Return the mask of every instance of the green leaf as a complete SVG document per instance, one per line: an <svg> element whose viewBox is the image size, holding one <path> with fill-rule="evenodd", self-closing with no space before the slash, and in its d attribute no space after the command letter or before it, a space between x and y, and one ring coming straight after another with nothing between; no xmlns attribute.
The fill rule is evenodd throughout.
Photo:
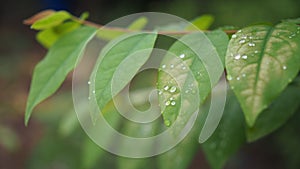
<svg viewBox="0 0 300 169"><path fill-rule="evenodd" d="M145 27L148 22L148 19L145 17L141 17L137 19L128 26L128 29L131 30L141 30Z"/></svg>
<svg viewBox="0 0 300 169"><path fill-rule="evenodd" d="M297 19L287 19L281 21L283 22L290 22L296 24L300 24L300 18L295 18Z"/></svg>
<svg viewBox="0 0 300 169"><path fill-rule="evenodd" d="M39 43L41 44L46 48L50 48L56 41L58 39L63 35L72 31L73 31L79 27L80 27L80 24L76 22L70 21L54 27L49 29L41 30L43 31L38 32L37 37L36 37Z"/></svg>
<svg viewBox="0 0 300 169"><path fill-rule="evenodd" d="M95 94L97 104L101 111L107 103L120 91L128 84L138 71L141 67L149 58L156 39L157 35L156 33L132 33L114 40L107 44L100 54L100 58L96 64L91 80L91 95ZM93 85L95 86L93 90Z"/></svg>
<svg viewBox="0 0 300 169"><path fill-rule="evenodd" d="M300 87L295 85L289 85L277 99L271 104L269 108L262 112L260 116L258 117L256 122L254 126L252 127L247 127L247 139L250 143L274 131L286 123L287 120L292 116L299 106L300 94Z"/></svg>
<svg viewBox="0 0 300 169"><path fill-rule="evenodd" d="M159 169L184 169L188 168L188 167L194 158L199 149L200 146L198 142L199 126L199 116L198 118L198 122L196 121L195 125L185 138L177 145L176 146L165 153L158 156L157 158Z"/></svg>
<svg viewBox="0 0 300 169"><path fill-rule="evenodd" d="M31 114L34 107L42 101L51 95L57 90L64 80L68 74L76 65L77 60L79 59L82 54L84 49L87 44L92 38L96 32L96 28L86 27L81 27L72 32L69 33L60 38L52 47L49 51L44 59L35 67L32 80L29 96L27 102L25 117L25 124L27 125L29 119Z"/></svg>
<svg viewBox="0 0 300 169"><path fill-rule="evenodd" d="M226 58L226 66L228 75L228 79L232 88L238 99L244 112L247 123L249 126L253 126L256 119L263 110L267 108L270 104L285 88L296 76L299 70L300 60L300 27L291 23L282 23L273 27L264 25L247 27L239 31L234 35L233 35L228 47Z"/></svg>
<svg viewBox="0 0 300 169"><path fill-rule="evenodd" d="M115 29L111 29L101 28L103 29L99 29L99 31L97 33L97 37L98 37L105 40L111 40L116 38L127 33L121 30ZM147 18L145 17L141 17L131 23L127 28L129 30L133 30L131 31L138 30L142 30L148 22Z"/></svg>
<svg viewBox="0 0 300 169"><path fill-rule="evenodd" d="M33 29L37 30L41 30L48 29L61 24L62 23L66 20L71 18L72 16L72 15L65 11L60 11L53 13L41 19L36 21L31 27Z"/></svg>
<svg viewBox="0 0 300 169"><path fill-rule="evenodd" d="M160 124L156 121L149 123L142 124L129 121L125 121L125 123L122 128L121 132L125 135L129 137L138 138L147 138L155 136L156 129L157 129L159 125ZM119 157L118 160L118 169L141 169L139 168L147 169L151 169L156 168L154 161L154 158L139 158L141 159L129 158ZM146 152L150 152L154 150L155 148L155 142L153 142L152 145L146 146L142 146L142 148L137 150L131 150L134 151L139 151L143 153ZM129 145L132 143L124 142L121 138L117 144L121 147L118 148L123 150L120 150L123 152L128 150L128 143Z"/></svg>
<svg viewBox="0 0 300 169"><path fill-rule="evenodd" d="M214 17L211 15L203 15L191 21L191 24L189 25L184 29L189 30L198 30L198 29L202 30L206 30L211 26L214 21Z"/></svg>
<svg viewBox="0 0 300 169"><path fill-rule="evenodd" d="M170 54L166 55L161 64L161 68L158 74L158 82L157 87L159 91L159 99L160 105L163 105L163 115L166 125L169 126L175 121L181 109L185 110L185 113L192 109L190 105L198 104L202 103L211 91L211 87L215 85L219 80L223 72L223 61L228 39L227 35L221 31L217 31L211 33L206 36L202 33L195 33L186 35L174 43L169 50ZM199 95L197 100L196 93ZM186 100L181 100L181 98L185 98ZM210 74L206 71L209 70ZM180 104L181 102L186 104Z"/></svg>
<svg viewBox="0 0 300 169"><path fill-rule="evenodd" d="M229 93L227 96L226 105L224 111L224 113L219 125L214 133L202 146L205 155L212 169L222 169L226 162L230 157L232 155L239 149L241 145L245 143L246 140L244 131L245 129L243 115L242 111L238 102L233 94Z"/></svg>

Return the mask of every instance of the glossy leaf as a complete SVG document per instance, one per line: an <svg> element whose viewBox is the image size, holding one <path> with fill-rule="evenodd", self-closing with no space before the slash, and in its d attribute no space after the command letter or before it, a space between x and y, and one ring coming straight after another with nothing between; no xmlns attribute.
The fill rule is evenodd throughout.
<svg viewBox="0 0 300 169"><path fill-rule="evenodd" d="M173 44L169 50L169 51L175 55L167 55L163 60L161 64L161 68L158 74L158 83L157 87L159 90L160 105L163 105L163 115L166 125L169 126L176 120L180 109L184 109L186 113L190 107L185 109L184 106L191 104L193 105L202 103L211 91L211 86L214 86L219 80L223 72L222 62L223 62L228 39L227 35L221 31L217 31L208 34L207 36L201 33L191 34L184 36ZM181 101L183 94L187 95L187 101ZM199 95L199 103L197 103L197 98L194 98L197 92ZM211 78L206 69L210 69L210 72L213 72ZM184 86L180 89L180 83ZM195 53L194 48L199 55L199 56ZM172 76L177 77L176 81ZM181 102L185 102L185 104L180 104Z"/></svg>
<svg viewBox="0 0 300 169"><path fill-rule="evenodd" d="M202 146L205 155L212 169L222 169L228 159L239 149L241 145L245 143L246 140L244 132L245 128L244 123L243 114L239 104L235 97L232 93L229 93L227 97L226 104L224 111L224 113L219 125L214 133Z"/></svg>
<svg viewBox="0 0 300 169"><path fill-rule="evenodd" d="M66 20L71 18L72 16L72 15L65 11L57 11L59 12L52 13L41 19L36 21L31 27L33 29L38 30L42 30L51 28L58 25L62 23Z"/></svg>
<svg viewBox="0 0 300 169"><path fill-rule="evenodd" d="M244 112L247 123L249 126L253 126L256 119L263 110L267 108L270 104L285 88L296 76L299 70L300 60L300 27L292 23L281 23L274 27L262 25L248 27L239 31L234 35L233 35L228 47L226 58L226 67L230 84L239 101Z"/></svg>
<svg viewBox="0 0 300 169"><path fill-rule="evenodd" d="M75 66L77 61L82 54L84 49L87 44L95 34L96 30L95 28L87 27L82 27L78 29L65 35L58 40L52 47L49 51L44 59L35 67L32 80L31 86L26 108L25 119L25 124L27 124L31 114L34 107L42 101L51 95L57 90L64 80L68 74Z"/></svg>
<svg viewBox="0 0 300 169"><path fill-rule="evenodd" d="M156 33L133 33L119 38L112 41L104 48L100 54L100 58L97 63L94 70L91 80L91 95L95 94L97 104L101 111L107 103L119 92L127 85L150 56L153 47L157 36ZM116 85L112 92L112 85ZM113 79L118 82L113 83ZM93 84L96 87L93 90ZM142 52L138 54L137 52Z"/></svg>
<svg viewBox="0 0 300 169"><path fill-rule="evenodd" d="M214 17L211 15L203 15L191 21L191 24L189 25L184 29L189 30L198 30L198 29L202 30L206 30L211 26L214 21Z"/></svg>
<svg viewBox="0 0 300 169"><path fill-rule="evenodd" d="M254 141L261 138L262 137L267 135L274 131L286 123L286 122L294 113L300 105L299 101L300 99L300 86L293 85L289 85L283 93L271 104L269 108L262 112L260 116L258 117L256 122L254 126L250 128L249 126L247 129L247 140L250 142Z"/></svg>

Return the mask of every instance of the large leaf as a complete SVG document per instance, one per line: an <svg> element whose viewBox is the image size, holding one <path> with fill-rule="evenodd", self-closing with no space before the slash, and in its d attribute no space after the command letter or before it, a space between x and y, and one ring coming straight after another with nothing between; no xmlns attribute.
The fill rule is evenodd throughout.
<svg viewBox="0 0 300 169"><path fill-rule="evenodd" d="M54 12L49 15L46 15L46 17L40 19L35 22L34 23L31 27L33 29L39 30L43 30L46 29L51 28L58 25L62 23L66 20L71 18L72 16L72 15L65 11L57 11L59 12Z"/></svg>
<svg viewBox="0 0 300 169"><path fill-rule="evenodd" d="M95 94L97 104L101 111L107 103L120 91L128 84L142 66L149 58L157 36L156 33L133 33L119 38L110 42L102 51L99 59L95 67L91 80L91 95Z"/></svg>
<svg viewBox="0 0 300 169"><path fill-rule="evenodd" d="M256 122L254 126L252 127L247 127L247 140L250 142L254 141L274 131L286 123L286 122L294 113L300 105L299 101L300 99L300 86L295 85L291 84L286 89L270 106L269 108L262 112L262 114L258 117Z"/></svg>
<svg viewBox="0 0 300 169"><path fill-rule="evenodd" d="M239 104L237 100L233 94L229 93L227 97L226 104L223 117L219 125L214 133L202 146L206 157L212 169L220 169L223 167L230 156L234 154L246 140L244 132L245 128L244 123L243 114Z"/></svg>
<svg viewBox="0 0 300 169"><path fill-rule="evenodd" d="M169 126L175 121L179 113L180 109L184 109L186 114L192 106L188 105L194 105L204 101L210 92L212 87L217 83L223 72L223 64L226 47L227 47L228 39L227 35L221 31L215 31L206 36L202 33L187 34L173 44L169 50L172 54L166 55L161 64L161 68L158 74L158 84L160 103L163 107L163 115L166 125ZM200 100L194 96L199 93ZM180 99L185 95L186 95L185 100ZM187 108L183 107L187 106Z"/></svg>
<svg viewBox="0 0 300 169"><path fill-rule="evenodd" d="M32 80L31 86L26 108L25 119L25 124L27 124L33 109L36 105L51 95L57 90L64 80L69 72L74 68L78 59L82 54L84 49L87 44L96 33L96 29L89 27L81 27L76 30L69 33L60 38L52 47L49 51L44 59L35 67Z"/></svg>
<svg viewBox="0 0 300 169"><path fill-rule="evenodd" d="M269 106L272 101L284 90L288 83L292 81L296 76L299 70L300 60L300 27L292 23L281 23L274 27L261 25L244 28L233 35L228 47L226 58L226 66L228 75L228 79L232 88L238 99L244 112L246 120L249 126L253 126L258 115Z"/></svg>

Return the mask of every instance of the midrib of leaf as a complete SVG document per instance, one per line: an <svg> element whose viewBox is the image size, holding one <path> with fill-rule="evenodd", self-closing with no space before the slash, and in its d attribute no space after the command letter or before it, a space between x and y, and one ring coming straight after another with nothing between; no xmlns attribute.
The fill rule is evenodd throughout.
<svg viewBox="0 0 300 169"><path fill-rule="evenodd" d="M61 70L63 66L61 65L66 65L64 64L72 58L70 57L69 57L63 61L59 66L59 69L57 69L53 72L56 72L54 74L54 76L51 76L50 80L48 81L52 81L54 79L52 78L56 76L55 75L57 75L57 73ZM39 93L37 98L40 98L41 93L43 93L45 89L49 86L50 83L47 83L46 87L42 89L43 90ZM72 52L71 55L73 55L77 52L74 52L79 50L76 50ZM80 52L79 56L81 56L83 52ZM81 42L80 47L82 44ZM37 100L36 98L35 100Z"/></svg>
<svg viewBox="0 0 300 169"><path fill-rule="evenodd" d="M128 51L126 52L124 52L121 54L126 53L126 55L127 55L131 53L135 50L138 49L139 45L140 46L140 42L141 42L148 36L144 36L144 37L137 41L137 43L138 45L136 45ZM104 96L106 93L102 92L101 92L100 96L101 96L100 98ZM107 80L109 81L106 81L105 86L106 86L112 81ZM101 110L103 106L104 109L106 102L104 105L100 105ZM111 68L115 73L116 68ZM115 55L122 55L119 53L117 54ZM104 55L106 56L108 53L108 52ZM112 97L114 97L113 95ZM107 72L107 69L106 70Z"/></svg>
<svg viewBox="0 0 300 169"><path fill-rule="evenodd" d="M262 60L265 53L266 47L268 42L271 37L272 34L274 30L274 27L270 27L265 37L265 41L264 39L262 46L261 50L262 49L260 54L259 57L257 64L257 69L255 79L253 91L254 95L258 95L256 88L257 90L257 85L259 78L260 71L262 64ZM252 96L252 105L255 101L256 103L256 97L254 96ZM252 112L253 114L253 111Z"/></svg>

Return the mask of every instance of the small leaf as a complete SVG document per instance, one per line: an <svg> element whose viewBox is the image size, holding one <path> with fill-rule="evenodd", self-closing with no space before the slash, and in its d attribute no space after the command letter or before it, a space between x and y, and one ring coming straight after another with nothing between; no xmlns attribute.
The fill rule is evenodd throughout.
<svg viewBox="0 0 300 169"><path fill-rule="evenodd" d="M137 19L128 26L128 29L131 30L141 30L145 27L148 22L148 19L145 17L141 17Z"/></svg>
<svg viewBox="0 0 300 169"><path fill-rule="evenodd" d="M35 23L35 22L48 16L53 14L54 13L56 12L53 10L45 10L43 11L42 11L27 19L22 22L27 25L31 25Z"/></svg>
<svg viewBox="0 0 300 169"><path fill-rule="evenodd" d="M206 30L211 26L214 21L214 17L211 15L203 15L191 21L191 24L189 25L184 29L189 30L198 30L198 29L202 30Z"/></svg>
<svg viewBox="0 0 300 169"><path fill-rule="evenodd" d="M84 20L88 19L89 15L90 15L89 12L83 12L80 16L81 21L82 20Z"/></svg>
<svg viewBox="0 0 300 169"><path fill-rule="evenodd" d="M77 61L82 54L85 47L95 34L96 30L95 28L87 27L81 27L76 30L65 35L58 40L52 47L49 51L44 59L35 67L31 84L29 96L27 102L25 117L25 124L27 125L29 119L31 114L34 107L42 101L51 95L57 90L64 80L69 72L75 67Z"/></svg>
<svg viewBox="0 0 300 169"><path fill-rule="evenodd" d="M111 29L101 28L103 29L99 29L99 31L97 33L97 37L98 37L105 40L111 40L116 38L127 33L127 32L122 31L117 29ZM130 24L127 28L128 30L132 30L132 31L136 30L140 30L144 28L148 21L146 17L141 17L139 18Z"/></svg>
<svg viewBox="0 0 300 169"><path fill-rule="evenodd" d="M63 35L72 31L79 27L80 25L79 23L70 21L54 27L49 29L41 30L43 31L38 32L37 37L36 37L39 43L41 44L46 48L50 48L56 41L58 39Z"/></svg>
<svg viewBox="0 0 300 169"><path fill-rule="evenodd" d="M176 119L181 109L182 109L186 112L193 107L187 105L201 104L211 91L211 87L215 85L219 80L223 72L223 60L225 52L228 41L227 35L221 31L211 32L207 37L202 33L195 33L186 35L174 43L169 50L169 52L175 55L166 55L161 64L161 68L158 74L158 83L157 87L159 91L159 101L163 111L163 116L167 126L171 125ZM185 94L186 95L185 100L181 100ZM195 95L199 94L198 99ZM189 106L187 108L182 108L186 106ZM210 74L206 71L209 70Z"/></svg>
<svg viewBox="0 0 300 169"><path fill-rule="evenodd" d="M247 127L247 139L250 143L274 131L286 123L286 122L294 113L300 105L299 101L300 99L300 87L295 85L289 85L277 99L271 104L269 108L262 112L260 116L258 117L256 122L254 126L252 127Z"/></svg>
<svg viewBox="0 0 300 169"><path fill-rule="evenodd" d="M57 11L59 12L51 13L51 14L46 16L46 17L40 19L35 22L34 23L31 27L33 29L38 30L42 30L51 28L58 25L62 23L66 20L71 18L72 16L72 15L65 11Z"/></svg>
<svg viewBox="0 0 300 169"><path fill-rule="evenodd" d="M256 119L263 110L267 108L270 104L285 88L296 76L299 70L300 60L300 27L291 23L281 23L274 27L262 25L263 26L253 26L242 29L233 35L229 44L226 57L226 66L228 75L228 79L232 88L238 99L244 112L247 123L250 127L254 125Z"/></svg>
<svg viewBox="0 0 300 169"><path fill-rule="evenodd" d="M132 33L114 40L107 44L100 54L100 58L96 64L95 68L91 77L91 82L92 82L90 90L90 95L95 95L97 104L101 111L107 103L120 91L128 84L138 71L141 67L149 58L157 36L156 33Z"/></svg>
<svg viewBox="0 0 300 169"><path fill-rule="evenodd" d="M246 137L245 139L244 127L245 129L244 123L243 114L238 102L233 94L229 93L227 96L226 105L224 111L224 113L219 125L214 133L206 142L202 144L203 151L212 169L222 169L226 162L230 157L232 155L239 149L241 145L245 143Z"/></svg>

